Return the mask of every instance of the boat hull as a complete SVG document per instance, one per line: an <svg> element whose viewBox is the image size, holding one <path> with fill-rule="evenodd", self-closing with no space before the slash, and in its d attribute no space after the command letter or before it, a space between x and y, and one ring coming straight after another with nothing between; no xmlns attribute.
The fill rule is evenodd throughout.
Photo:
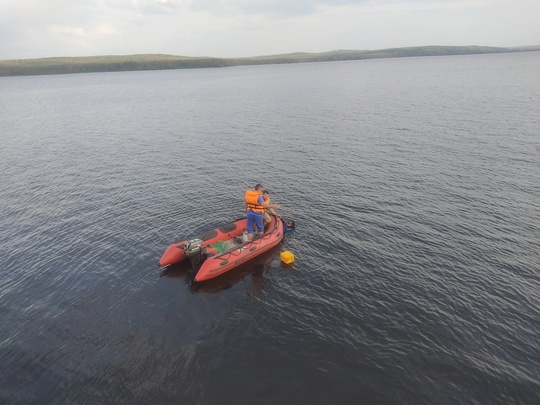
<svg viewBox="0 0 540 405"><path fill-rule="evenodd" d="M233 222L215 229L182 241L174 243L168 247L159 262L159 266L164 266L179 263L188 257L184 254L184 245L188 240L195 239L200 239L204 241L204 246L208 247L218 242L239 236L241 236L246 229L247 223L247 218L242 218Z"/></svg>
<svg viewBox="0 0 540 405"><path fill-rule="evenodd" d="M195 281L200 282L217 277L262 254L268 251L279 244L283 238L283 223L280 218L273 217L263 236L256 238L252 241L236 244L223 252L207 257L200 267L195 277ZM236 240L241 236L246 229L247 223L247 219L243 218L226 225L207 232L190 239L201 239L205 247L208 248L220 241L222 242ZM160 260L159 265L164 266L181 262L187 258L183 250L184 245L188 239L173 244L168 247Z"/></svg>

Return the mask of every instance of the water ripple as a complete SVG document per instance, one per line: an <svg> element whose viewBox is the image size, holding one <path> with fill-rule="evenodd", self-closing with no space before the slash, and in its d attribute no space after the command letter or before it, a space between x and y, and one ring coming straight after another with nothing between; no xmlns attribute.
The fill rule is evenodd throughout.
<svg viewBox="0 0 540 405"><path fill-rule="evenodd" d="M0 358L8 375L1 380L0 397L4 402L118 402L255 403L539 403L538 328L539 319L540 184L539 131L534 101L540 97L537 81L538 53L249 67L244 68L16 78L2 78L3 92L12 103L0 115L3 128L0 152L0 316L5 329L0 340ZM283 216L296 219L297 227L276 249L210 283L197 286L187 265L161 271L155 265L167 245L243 215L242 193L260 181L282 205ZM278 254L289 249L296 257L294 265L281 265Z"/></svg>

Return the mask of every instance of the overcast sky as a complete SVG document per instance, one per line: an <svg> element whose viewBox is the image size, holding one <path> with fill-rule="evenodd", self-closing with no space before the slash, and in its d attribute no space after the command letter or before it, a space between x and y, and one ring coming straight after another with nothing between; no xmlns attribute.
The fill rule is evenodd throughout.
<svg viewBox="0 0 540 405"><path fill-rule="evenodd" d="M154 53L193 56L235 57L265 55L295 52L321 52L339 49L353 49L357 50L430 45L462 45L523 46L540 44L540 0L0 0L0 59L34 58L60 56L120 55Z"/></svg>

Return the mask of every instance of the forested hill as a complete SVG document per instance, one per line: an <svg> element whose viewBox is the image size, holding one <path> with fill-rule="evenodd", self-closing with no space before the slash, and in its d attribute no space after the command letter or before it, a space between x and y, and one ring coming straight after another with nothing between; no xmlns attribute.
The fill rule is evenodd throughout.
<svg viewBox="0 0 540 405"><path fill-rule="evenodd" d="M422 47L398 48L378 50L341 50L319 53L295 53L244 58L191 57L156 54L116 56L63 57L32 59L4 60L0 62L0 76L16 76L100 72L175 69L227 67L249 65L314 62L356 60L380 58L455 55L513 52L540 50L540 47L510 48L475 46L424 46Z"/></svg>

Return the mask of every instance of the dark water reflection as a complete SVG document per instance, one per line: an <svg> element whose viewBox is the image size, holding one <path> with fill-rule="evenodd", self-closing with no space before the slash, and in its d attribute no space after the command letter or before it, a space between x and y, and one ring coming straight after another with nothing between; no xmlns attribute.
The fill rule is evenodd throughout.
<svg viewBox="0 0 540 405"><path fill-rule="evenodd" d="M197 292L216 293L231 288L236 284L245 280L248 275L252 285L252 290L262 292L265 284L265 274L269 269L271 265L279 261L279 247L258 257L217 278L206 281L198 284L194 279L197 270L192 269L188 260L184 262L163 268L160 274L162 277L181 278L187 284L190 291ZM293 270L293 265L288 265L280 263L282 269Z"/></svg>

